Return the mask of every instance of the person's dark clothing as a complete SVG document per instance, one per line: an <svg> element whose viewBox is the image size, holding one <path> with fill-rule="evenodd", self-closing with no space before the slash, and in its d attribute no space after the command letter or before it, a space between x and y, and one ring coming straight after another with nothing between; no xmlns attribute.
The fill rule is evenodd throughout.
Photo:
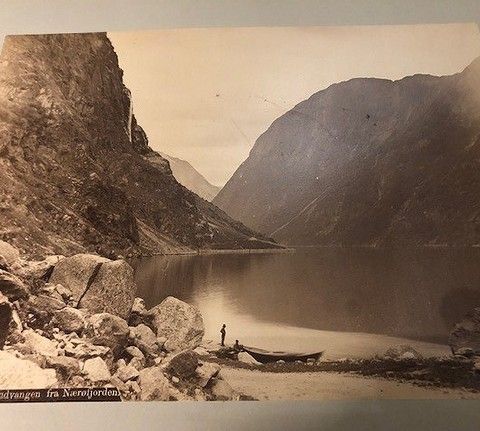
<svg viewBox="0 0 480 431"><path fill-rule="evenodd" d="M224 346L225 344L224 345L226 333L225 327L224 329L223 326L220 332L221 332L221 346Z"/></svg>

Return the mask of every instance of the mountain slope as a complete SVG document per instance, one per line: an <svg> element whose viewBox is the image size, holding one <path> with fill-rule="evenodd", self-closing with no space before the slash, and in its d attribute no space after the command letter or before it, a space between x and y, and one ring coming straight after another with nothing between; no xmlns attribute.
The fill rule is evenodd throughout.
<svg viewBox="0 0 480 431"><path fill-rule="evenodd" d="M11 242L28 254L62 253L67 254L84 250L95 250L102 254L175 251L196 248L229 248L263 246L259 241L250 239L256 234L183 187L173 177L168 162L148 147L147 137L133 115L130 93L124 85L116 54L105 33L6 37L0 60L0 238Z"/></svg>
<svg viewBox="0 0 480 431"><path fill-rule="evenodd" d="M173 157L161 152L158 153L169 162L171 170L178 182L204 199L211 202L221 188L211 184L188 162L179 158Z"/></svg>
<svg viewBox="0 0 480 431"><path fill-rule="evenodd" d="M315 94L276 120L256 142L249 156L213 201L230 215L251 227L290 244L325 245L434 244L467 245L480 244L480 59L476 59L464 72L452 76L440 77L417 75L394 82L380 79L355 79L337 84Z"/></svg>

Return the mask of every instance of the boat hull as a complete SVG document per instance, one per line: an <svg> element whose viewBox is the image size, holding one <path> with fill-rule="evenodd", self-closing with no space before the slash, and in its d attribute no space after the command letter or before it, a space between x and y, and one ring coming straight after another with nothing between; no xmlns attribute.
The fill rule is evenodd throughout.
<svg viewBox="0 0 480 431"><path fill-rule="evenodd" d="M259 362L264 363L272 363L281 360L288 362L302 361L302 362L306 361L310 359L318 360L322 356L323 352L301 353L277 352L273 352L255 348L244 347L243 350L250 354L253 358Z"/></svg>

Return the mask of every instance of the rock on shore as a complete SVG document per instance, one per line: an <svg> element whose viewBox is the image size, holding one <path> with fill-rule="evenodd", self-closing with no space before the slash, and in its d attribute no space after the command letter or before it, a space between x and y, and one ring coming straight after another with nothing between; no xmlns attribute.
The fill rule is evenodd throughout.
<svg viewBox="0 0 480 431"><path fill-rule="evenodd" d="M202 316L197 309L173 297L169 297L156 307L147 311L141 298L134 298L135 288L131 267L122 260L113 261L96 256L83 254L61 259L45 259L49 265L15 260L17 265L0 271L0 312L0 389L31 389L53 387L94 387L112 385L118 388L123 400L215 400L238 399L238 395L221 378L219 365L209 362L192 350L201 343L204 331Z"/></svg>
<svg viewBox="0 0 480 431"><path fill-rule="evenodd" d="M153 324L157 332L157 336L166 338L164 346L167 351L177 351L189 348L193 349L199 346L204 334L204 325L203 320L198 308L170 296L168 297L158 305L150 310L148 314L153 315Z"/></svg>
<svg viewBox="0 0 480 431"><path fill-rule="evenodd" d="M69 287L78 306L85 308L94 313L107 312L115 314L127 320L134 301L136 288L133 276L133 270L129 264L123 260L112 261L99 256L86 254L79 254L65 259L57 263L50 279L50 283L63 285Z"/></svg>
<svg viewBox="0 0 480 431"><path fill-rule="evenodd" d="M449 340L449 344L453 352L462 354L461 349L465 352L471 351L472 356L473 354L480 355L480 307L477 307L470 312L462 321L455 325L455 326L450 334Z"/></svg>

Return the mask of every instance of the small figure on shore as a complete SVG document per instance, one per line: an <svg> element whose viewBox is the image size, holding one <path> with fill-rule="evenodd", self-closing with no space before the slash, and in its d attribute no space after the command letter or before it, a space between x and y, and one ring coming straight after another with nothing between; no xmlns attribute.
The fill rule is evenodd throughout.
<svg viewBox="0 0 480 431"><path fill-rule="evenodd" d="M220 331L221 335L221 346L225 346L226 327L226 326L224 323Z"/></svg>
<svg viewBox="0 0 480 431"><path fill-rule="evenodd" d="M243 346L239 344L239 340L235 340L235 343L233 347L234 351L237 353L241 352L243 350Z"/></svg>

